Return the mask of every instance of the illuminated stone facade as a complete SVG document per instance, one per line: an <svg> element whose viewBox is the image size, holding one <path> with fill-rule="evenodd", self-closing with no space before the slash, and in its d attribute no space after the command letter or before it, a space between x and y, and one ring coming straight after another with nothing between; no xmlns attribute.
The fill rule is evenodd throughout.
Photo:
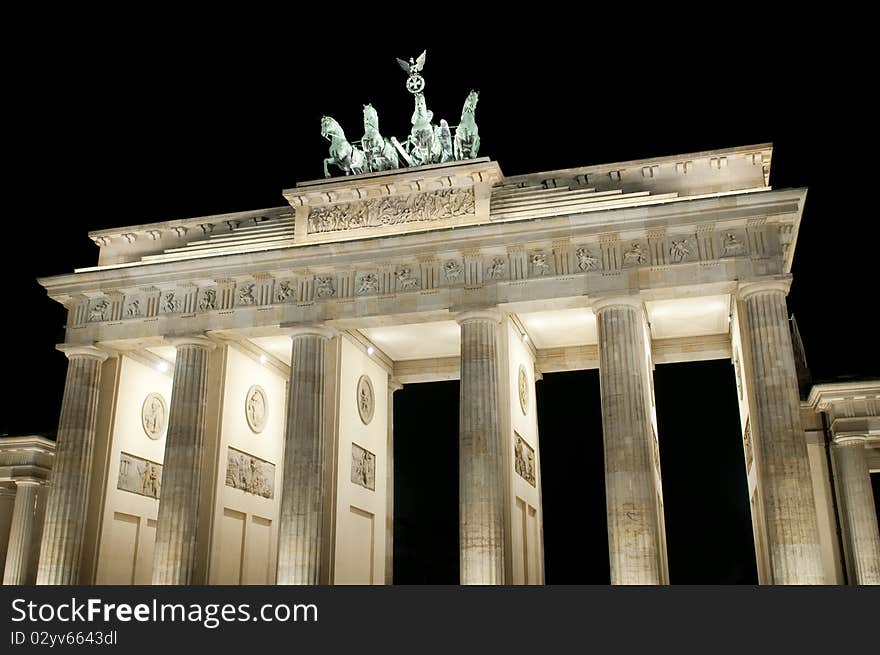
<svg viewBox="0 0 880 655"><path fill-rule="evenodd" d="M392 394L400 385L461 378L461 583L540 584L544 582L540 454L534 384L546 372L599 368L602 396L611 573L613 584L668 583L662 486L653 384L654 364L727 358L737 382L760 580L769 584L842 582L828 534L829 511L798 395L785 300L806 190L769 187L771 145L754 146L508 177L488 158L303 183L284 192L283 207L105 230L90 234L100 249L98 265L39 281L69 311L64 349L84 374L68 378L62 415L56 471L90 470L89 497L57 507L80 526L44 533L40 566L47 583L276 583L381 584L391 582L393 506ZM862 500L849 500L853 567L871 581L871 540ZM843 495L857 499L879 433L875 425L859 436L867 458L838 456L840 472L862 476ZM147 485L138 492L119 485L122 456L163 465L161 484L127 474L126 485ZM70 498L67 476L52 479L60 498Z"/></svg>

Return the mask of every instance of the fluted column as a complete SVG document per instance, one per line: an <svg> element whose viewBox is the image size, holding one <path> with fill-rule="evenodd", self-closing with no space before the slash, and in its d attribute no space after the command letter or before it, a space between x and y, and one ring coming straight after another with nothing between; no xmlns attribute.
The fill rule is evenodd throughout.
<svg viewBox="0 0 880 655"><path fill-rule="evenodd" d="M657 484L659 463L653 435L651 400L652 396L649 345L646 341L646 322L644 305L639 299L619 297L599 300L592 306L597 318L600 383L604 447L607 514L611 583L615 585L630 584L653 585L662 584L666 578L663 529Z"/></svg>
<svg viewBox="0 0 880 655"><path fill-rule="evenodd" d="M95 436L102 362L107 358L107 353L90 346L62 348L69 360L56 443L55 455L46 507L37 580L38 585L69 585L78 583L89 479L91 472Z"/></svg>
<svg viewBox="0 0 880 655"><path fill-rule="evenodd" d="M324 416L325 390L325 345L332 335L330 331L319 328L298 330L292 334L292 350L285 438L284 463L279 531L277 583L291 585L319 585L323 535L323 512L325 457L325 421Z"/></svg>
<svg viewBox="0 0 880 655"><path fill-rule="evenodd" d="M19 585L26 584L31 562L30 556L35 525L35 511L40 481L36 479L16 479L16 492L7 550L3 581L3 585Z"/></svg>
<svg viewBox="0 0 880 655"><path fill-rule="evenodd" d="M497 312L468 312L457 317L461 329L460 438L459 474L460 480L460 584L504 584L504 450L501 424L498 358L498 328L501 318Z"/></svg>
<svg viewBox="0 0 880 655"><path fill-rule="evenodd" d="M154 550L152 581L153 585L186 585L191 583L195 560L200 494L201 471L206 427L209 355L215 344L203 337L175 339L176 353L164 457L163 471Z"/></svg>
<svg viewBox="0 0 880 655"><path fill-rule="evenodd" d="M750 415L759 482L763 500L767 544L770 562L772 584L824 584L817 519L805 438L800 418L800 399L785 299L789 284L785 279L746 284L740 287L742 335L748 347L745 371L750 391Z"/></svg>
<svg viewBox="0 0 880 655"><path fill-rule="evenodd" d="M844 533L848 546L849 568L853 583L861 585L880 585L880 536L865 448L866 435L834 435L833 452L843 512Z"/></svg>

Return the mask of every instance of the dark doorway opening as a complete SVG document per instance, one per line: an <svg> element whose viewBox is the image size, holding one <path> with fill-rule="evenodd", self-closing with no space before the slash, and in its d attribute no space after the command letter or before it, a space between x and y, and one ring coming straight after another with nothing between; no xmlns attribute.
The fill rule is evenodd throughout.
<svg viewBox="0 0 880 655"><path fill-rule="evenodd" d="M654 375L664 492L668 558L671 584L758 584L733 370L728 360L657 366ZM542 492L546 584L610 584L606 517L600 387L598 370L546 374L537 386ZM458 504L458 381L406 385L394 397L395 516L394 537L394 584L459 584ZM880 476L871 475L876 489Z"/></svg>
<svg viewBox="0 0 880 655"><path fill-rule="evenodd" d="M665 513L670 584L757 584L758 580L734 373L731 361L718 360L691 363L658 365L654 374Z"/></svg>
<svg viewBox="0 0 880 655"><path fill-rule="evenodd" d="M541 465L545 578L546 584L610 584L610 577L605 499L604 464L599 377L597 370L546 374L537 384L537 400Z"/></svg>
<svg viewBox="0 0 880 655"><path fill-rule="evenodd" d="M406 385L394 394L394 584L446 584L455 585L459 584L458 436L459 382L453 381Z"/></svg>

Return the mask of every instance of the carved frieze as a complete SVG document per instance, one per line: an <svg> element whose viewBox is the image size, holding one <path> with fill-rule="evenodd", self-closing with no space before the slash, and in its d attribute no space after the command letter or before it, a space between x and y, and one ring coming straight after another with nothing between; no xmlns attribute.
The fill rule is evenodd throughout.
<svg viewBox="0 0 880 655"><path fill-rule="evenodd" d="M279 280L275 286L275 291L274 300L279 303L283 303L295 300L296 287L293 281L289 280Z"/></svg>
<svg viewBox="0 0 880 655"><path fill-rule="evenodd" d="M379 279L377 273L364 273L359 276L357 285L356 294L359 295L365 295L375 293L377 293L379 288Z"/></svg>
<svg viewBox="0 0 880 655"><path fill-rule="evenodd" d="M536 277L541 277L549 274L550 270L547 254L543 253L535 253L530 256L530 260L532 275Z"/></svg>
<svg viewBox="0 0 880 655"><path fill-rule="evenodd" d="M364 488L373 491L375 490L375 478L376 456L372 453L357 444L352 443L352 450L351 473L350 477L351 482Z"/></svg>
<svg viewBox="0 0 880 655"><path fill-rule="evenodd" d="M209 311L216 310L218 306L217 290L212 287L205 287L200 292L200 297L198 303L198 307L200 311Z"/></svg>
<svg viewBox="0 0 880 655"><path fill-rule="evenodd" d="M516 433L515 438L515 446L514 450L515 458L514 464L516 473L534 487L536 484L536 465L534 449L520 436Z"/></svg>
<svg viewBox="0 0 880 655"><path fill-rule="evenodd" d="M245 414L248 425L254 433L261 433L265 427L269 412L267 395L262 387L258 385L253 385L249 389L246 395L245 402Z"/></svg>
<svg viewBox="0 0 880 655"><path fill-rule="evenodd" d="M747 474L751 471L754 457L750 421L747 417L743 438L746 462Z"/></svg>
<svg viewBox="0 0 880 655"><path fill-rule="evenodd" d="M526 415L528 411L529 397L529 382L528 375L524 366L520 364L518 372L518 388L519 400L522 413Z"/></svg>
<svg viewBox="0 0 880 655"><path fill-rule="evenodd" d="M486 275L489 279L496 280L504 279L506 277L507 265L506 257L492 257L486 271Z"/></svg>
<svg viewBox="0 0 880 655"><path fill-rule="evenodd" d="M160 311L167 314L181 312L182 303L181 299L177 296L177 292L172 291L162 293L160 304Z"/></svg>
<svg viewBox="0 0 880 655"><path fill-rule="evenodd" d="M670 241L669 253L670 259L673 263L680 263L687 259L691 254L692 250L692 246L689 239L683 238L677 240L673 238Z"/></svg>
<svg viewBox="0 0 880 655"><path fill-rule="evenodd" d="M270 499L274 497L275 472L275 464L236 449L229 447L227 457L226 486L241 490L248 493Z"/></svg>
<svg viewBox="0 0 880 655"><path fill-rule="evenodd" d="M254 296L254 291L255 283L243 283L237 287L237 305L242 306L251 306L256 304L256 299Z"/></svg>
<svg viewBox="0 0 880 655"><path fill-rule="evenodd" d="M147 395L142 404L141 413L141 420L144 431L149 438L155 440L160 439L165 429L167 421L167 406L164 398L161 394L153 392Z"/></svg>
<svg viewBox="0 0 880 655"><path fill-rule="evenodd" d="M356 392L356 399L358 411L361 421L366 425L370 423L373 417L375 403L373 385L368 375L362 375L358 380Z"/></svg>
<svg viewBox="0 0 880 655"><path fill-rule="evenodd" d="M623 256L623 266L629 266L642 265L648 263L648 258L642 243L634 242L624 249Z"/></svg>
<svg viewBox="0 0 880 655"><path fill-rule="evenodd" d="M331 298L336 296L335 279L331 276L317 276L315 279L315 296L319 299Z"/></svg>
<svg viewBox="0 0 880 655"><path fill-rule="evenodd" d="M311 207L309 211L307 233L312 234L394 225L417 222L428 222L475 214L475 198L473 188L458 189L451 188L400 196L374 198L359 202L343 203L327 206Z"/></svg>
<svg viewBox="0 0 880 655"><path fill-rule="evenodd" d="M600 261L593 253L593 251L587 248L581 247L576 250L575 254L577 261L578 269L583 272L593 271L599 268Z"/></svg>
<svg viewBox="0 0 880 655"><path fill-rule="evenodd" d="M163 465L125 452L120 452L120 465L117 483L117 489L149 497L155 499L159 499L161 490L161 481Z"/></svg>
<svg viewBox="0 0 880 655"><path fill-rule="evenodd" d="M399 290L414 290L419 288L419 280L410 267L402 267L397 270L396 276Z"/></svg>
<svg viewBox="0 0 880 655"><path fill-rule="evenodd" d="M646 238L621 241L616 233L600 234L597 242L574 244L558 239L551 243L508 246L506 254L493 250L434 252L420 256L407 255L399 261L380 260L365 262L356 271L349 262L337 270L321 267L320 272L275 277L270 272L254 272L245 280L217 279L207 283L182 280L159 289L146 287L134 288L123 296L113 289L103 290L103 296L79 296L73 304L72 324L77 326L121 320L228 310L238 307L297 304L415 291L431 291L439 287L464 285L467 290L504 282L521 282L554 276L584 275L596 272L610 273L643 266L716 261L721 258L748 255L766 257L781 254L781 237L763 224L748 229L736 226L720 229L713 225L702 225L692 233L666 235L662 230L646 231Z"/></svg>
<svg viewBox="0 0 880 655"><path fill-rule="evenodd" d="M125 311L125 318L137 318L142 317L144 311L139 298L135 298L127 303Z"/></svg>
<svg viewBox="0 0 880 655"><path fill-rule="evenodd" d="M743 397L742 379L741 374L739 357L738 352L734 349L733 362L734 367L737 389L739 398L742 399Z"/></svg>
<svg viewBox="0 0 880 655"><path fill-rule="evenodd" d="M722 238L722 257L744 255L746 252L746 248L743 237L733 232L726 232Z"/></svg>
<svg viewBox="0 0 880 655"><path fill-rule="evenodd" d="M463 270L461 263L456 260L448 260L443 265L443 270L445 278L448 283L453 284L460 282L462 278Z"/></svg>
<svg viewBox="0 0 880 655"><path fill-rule="evenodd" d="M111 320L111 304L109 300L105 299L99 299L91 304L89 309L88 320L91 322L98 322Z"/></svg>

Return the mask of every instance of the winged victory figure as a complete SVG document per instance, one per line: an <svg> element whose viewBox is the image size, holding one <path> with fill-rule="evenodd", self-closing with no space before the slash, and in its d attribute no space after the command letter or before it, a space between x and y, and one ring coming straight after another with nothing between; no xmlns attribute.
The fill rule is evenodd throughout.
<svg viewBox="0 0 880 655"><path fill-rule="evenodd" d="M424 67L426 56L426 51L423 51L416 59L410 58L409 62L403 60L397 57L397 60L402 69L409 75L406 84L407 89L414 94L421 92L424 88L425 84L424 78L420 74Z"/></svg>

